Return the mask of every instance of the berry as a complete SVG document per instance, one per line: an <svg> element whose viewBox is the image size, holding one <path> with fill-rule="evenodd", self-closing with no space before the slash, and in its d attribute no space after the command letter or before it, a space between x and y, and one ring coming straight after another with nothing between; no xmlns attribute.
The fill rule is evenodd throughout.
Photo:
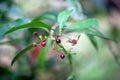
<svg viewBox="0 0 120 80"><path fill-rule="evenodd" d="M46 42L42 41L44 42L41 42L41 46L44 47L46 46Z"/></svg>
<svg viewBox="0 0 120 80"><path fill-rule="evenodd" d="M62 42L61 41L60 39L56 39L56 43L58 44Z"/></svg>
<svg viewBox="0 0 120 80"><path fill-rule="evenodd" d="M65 56L62 52L62 54L60 54L60 58L63 59L65 58Z"/></svg>
<svg viewBox="0 0 120 80"><path fill-rule="evenodd" d="M36 36L39 34L37 32L33 32L33 35Z"/></svg>
<svg viewBox="0 0 120 80"><path fill-rule="evenodd" d="M37 43L35 42L33 42L33 47L37 47Z"/></svg>
<svg viewBox="0 0 120 80"><path fill-rule="evenodd" d="M71 43L74 45L77 44L77 40L73 39L72 39Z"/></svg>

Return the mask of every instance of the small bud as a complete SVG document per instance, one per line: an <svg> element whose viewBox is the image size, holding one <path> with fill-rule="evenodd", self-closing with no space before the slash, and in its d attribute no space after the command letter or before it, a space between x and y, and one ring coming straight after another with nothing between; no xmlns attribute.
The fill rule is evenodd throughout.
<svg viewBox="0 0 120 80"><path fill-rule="evenodd" d="M33 35L36 36L39 34L37 32L33 32Z"/></svg>
<svg viewBox="0 0 120 80"><path fill-rule="evenodd" d="M37 47L37 43L35 42L33 42L33 47Z"/></svg>
<svg viewBox="0 0 120 80"><path fill-rule="evenodd" d="M46 46L46 42L41 42L41 46L44 47Z"/></svg>
<svg viewBox="0 0 120 80"><path fill-rule="evenodd" d="M73 45L77 44L77 40L73 39L72 38L71 42Z"/></svg>
<svg viewBox="0 0 120 80"><path fill-rule="evenodd" d="M65 56L62 52L62 54L60 54L60 58L63 59L65 58Z"/></svg>

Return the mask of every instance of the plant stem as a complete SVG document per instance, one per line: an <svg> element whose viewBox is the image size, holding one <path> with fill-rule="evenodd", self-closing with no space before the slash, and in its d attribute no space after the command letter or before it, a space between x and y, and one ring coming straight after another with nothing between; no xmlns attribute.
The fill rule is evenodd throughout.
<svg viewBox="0 0 120 80"><path fill-rule="evenodd" d="M69 53L68 58L70 67L71 73L73 71L72 62L72 55L70 54Z"/></svg>
<svg viewBox="0 0 120 80"><path fill-rule="evenodd" d="M40 41L41 42L42 41L40 37L37 35L37 37Z"/></svg>
<svg viewBox="0 0 120 80"><path fill-rule="evenodd" d="M72 62L72 55L69 53L67 51L64 47L63 45L58 44L58 46L62 48L64 52L67 56L69 62L71 73L73 71Z"/></svg>

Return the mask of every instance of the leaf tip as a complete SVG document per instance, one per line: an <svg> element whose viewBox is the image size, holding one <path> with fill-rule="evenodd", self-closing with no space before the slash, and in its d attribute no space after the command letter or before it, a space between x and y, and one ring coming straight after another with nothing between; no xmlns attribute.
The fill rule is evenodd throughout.
<svg viewBox="0 0 120 80"><path fill-rule="evenodd" d="M11 66L13 66L14 62L12 59Z"/></svg>
<svg viewBox="0 0 120 80"><path fill-rule="evenodd" d="M13 66L14 63L16 59L15 60L15 56L11 62L11 66Z"/></svg>

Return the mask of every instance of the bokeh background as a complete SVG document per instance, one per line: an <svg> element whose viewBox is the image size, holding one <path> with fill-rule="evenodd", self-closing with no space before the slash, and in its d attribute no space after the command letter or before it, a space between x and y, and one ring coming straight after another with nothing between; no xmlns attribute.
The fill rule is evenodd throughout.
<svg viewBox="0 0 120 80"><path fill-rule="evenodd" d="M85 34L81 34L81 36L76 46L74 46L73 51L77 55L73 55L73 66L75 73L76 80L120 80L120 26L120 0L0 0L0 80L66 80L70 73L69 66L67 59L61 60L59 57L58 52L50 48L47 53L45 62L45 66L43 67L39 66L41 65L40 61L36 56L36 55L41 49L39 47L35 49L33 49L24 55L12 66L11 67L11 62L16 53L23 49L25 46L31 43L35 40L33 36L32 38L32 34L34 31L38 31L41 35L44 31L40 29L34 29L22 30L6 36L2 36L2 35L6 29L7 30L10 26L18 25L29 22L30 19L34 19L38 16L42 16L44 17L40 17L42 21L52 26L54 25L57 20L57 16L59 12L66 9L70 9L73 4L78 5L79 5L78 9L76 10L80 12L81 13L75 13L71 16L72 20L76 21L81 19L88 18L95 18L98 20L99 24L99 28L98 30L104 34L114 39L115 42L98 38L99 37L95 37L98 47L97 51L96 49L92 44L91 42ZM17 23L13 22L13 21L17 19ZM64 42L64 46L69 47ZM63 43L65 39L63 37ZM21 18L23 20L18 20Z"/></svg>

